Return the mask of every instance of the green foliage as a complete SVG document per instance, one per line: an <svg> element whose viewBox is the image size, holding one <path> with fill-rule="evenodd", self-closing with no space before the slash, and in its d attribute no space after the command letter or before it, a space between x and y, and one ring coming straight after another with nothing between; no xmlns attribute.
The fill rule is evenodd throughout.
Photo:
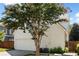
<svg viewBox="0 0 79 59"><path fill-rule="evenodd" d="M69 36L69 40L72 41L79 41L79 25L76 23L74 23L70 32Z"/></svg>
<svg viewBox="0 0 79 59"><path fill-rule="evenodd" d="M61 54L65 53L64 52L61 47L57 47L59 48L52 48L48 51L51 53L55 54L56 53Z"/></svg>
<svg viewBox="0 0 79 59"><path fill-rule="evenodd" d="M79 44L77 44L76 51L75 51L79 56Z"/></svg>
<svg viewBox="0 0 79 59"><path fill-rule="evenodd" d="M40 4L38 3L34 3L36 4L32 3L31 4L29 3L19 3L21 4L9 5L4 8L6 9L4 13L6 15L1 19L5 20L3 21L6 27L16 29L19 27L21 30L22 28L24 33L26 28L29 32L30 32L34 39L38 32L38 35L42 35L41 36L45 34L44 32L50 27L50 25L54 24L55 23L61 22L62 21L66 21L63 19L58 19L59 17L59 15L66 13L64 12L65 10L64 6L61 6L61 4L51 3L50 4L46 3L45 4L41 3Z"/></svg>
<svg viewBox="0 0 79 59"><path fill-rule="evenodd" d="M0 52L3 52L9 50L9 49L4 48L0 48Z"/></svg>
<svg viewBox="0 0 79 59"><path fill-rule="evenodd" d="M35 41L36 50L38 50L36 52L38 56L39 54L39 53L41 38L44 34L45 36L45 32L50 26L51 25L59 22L66 21L63 19L59 19L59 16L65 13L64 11L65 11L64 5L63 7L61 4L57 3L49 3L51 4L47 3L18 3L20 4L9 5L5 7L5 10L4 15L5 15L2 19L4 23L5 27L9 28L18 29L16 28L22 29L25 34L26 30L27 29L32 36Z"/></svg>
<svg viewBox="0 0 79 59"><path fill-rule="evenodd" d="M0 41L3 41L4 33L5 32L0 32Z"/></svg>
<svg viewBox="0 0 79 59"><path fill-rule="evenodd" d="M76 50L77 55L79 55L79 47L77 47Z"/></svg>
<svg viewBox="0 0 79 59"><path fill-rule="evenodd" d="M67 47L65 47L64 52L67 52L65 53L69 52L69 48Z"/></svg>

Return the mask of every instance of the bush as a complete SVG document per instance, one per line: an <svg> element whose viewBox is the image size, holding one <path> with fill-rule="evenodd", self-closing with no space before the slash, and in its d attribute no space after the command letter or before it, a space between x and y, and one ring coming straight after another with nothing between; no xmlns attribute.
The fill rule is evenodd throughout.
<svg viewBox="0 0 79 59"><path fill-rule="evenodd" d="M57 47L59 48L53 48L52 50L52 47L49 51L49 52L55 54L53 53L63 54L64 52L61 47Z"/></svg>
<svg viewBox="0 0 79 59"><path fill-rule="evenodd" d="M77 50L76 51L77 55L79 55L79 47L75 49Z"/></svg>
<svg viewBox="0 0 79 59"><path fill-rule="evenodd" d="M49 53L54 53L52 54L56 53L56 50L58 49L54 48L50 48Z"/></svg>
<svg viewBox="0 0 79 59"><path fill-rule="evenodd" d="M64 52L67 52L65 53L69 52L69 48L67 47L65 47Z"/></svg>
<svg viewBox="0 0 79 59"><path fill-rule="evenodd" d="M77 44L76 51L74 51L78 54L76 55L79 55L79 44Z"/></svg>
<svg viewBox="0 0 79 59"><path fill-rule="evenodd" d="M64 52L64 50L60 47L55 48L57 47L53 48L49 48L51 49L45 48L40 48L40 53L49 53L56 54L54 53L63 54Z"/></svg>
<svg viewBox="0 0 79 59"><path fill-rule="evenodd" d="M4 34L5 33L0 31L0 42L4 41L3 40Z"/></svg>
<svg viewBox="0 0 79 59"><path fill-rule="evenodd" d="M53 50L51 47L49 50L49 53L54 53L52 52Z"/></svg>

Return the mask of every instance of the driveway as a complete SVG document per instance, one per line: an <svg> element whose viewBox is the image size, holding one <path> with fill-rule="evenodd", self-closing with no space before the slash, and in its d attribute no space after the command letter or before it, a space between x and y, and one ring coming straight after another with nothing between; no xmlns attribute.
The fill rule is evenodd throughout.
<svg viewBox="0 0 79 59"><path fill-rule="evenodd" d="M0 52L0 56L22 56L33 53L35 52L31 51L26 50L28 51L24 50L12 50L8 51Z"/></svg>
<svg viewBox="0 0 79 59"><path fill-rule="evenodd" d="M22 50L12 50L8 51L0 52L0 56L24 56L30 54L34 54L34 51ZM64 53L63 56L77 56L77 53ZM48 54L44 53L44 55L42 52L42 56L48 56ZM58 54L54 54L56 55L49 55L51 56L61 56Z"/></svg>

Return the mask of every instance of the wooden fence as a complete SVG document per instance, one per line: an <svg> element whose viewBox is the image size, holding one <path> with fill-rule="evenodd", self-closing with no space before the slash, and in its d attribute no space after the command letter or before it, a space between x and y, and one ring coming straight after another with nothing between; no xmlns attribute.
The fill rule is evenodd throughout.
<svg viewBox="0 0 79 59"><path fill-rule="evenodd" d="M69 41L68 43L67 41L67 45L68 47L70 52L75 52L77 45L79 42L79 41Z"/></svg>
<svg viewBox="0 0 79 59"><path fill-rule="evenodd" d="M9 49L14 48L14 41L5 41L0 43L0 48L8 48Z"/></svg>

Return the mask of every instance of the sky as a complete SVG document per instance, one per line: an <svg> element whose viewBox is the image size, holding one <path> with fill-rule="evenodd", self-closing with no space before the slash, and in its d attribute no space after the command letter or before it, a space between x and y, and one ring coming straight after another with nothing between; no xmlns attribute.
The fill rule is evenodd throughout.
<svg viewBox="0 0 79 59"><path fill-rule="evenodd" d="M79 3L65 3L64 6L69 8L71 11L72 12L69 12L70 24L77 23L79 23Z"/></svg>
<svg viewBox="0 0 79 59"><path fill-rule="evenodd" d="M0 20L3 15L2 13L5 11L4 4L0 3Z"/></svg>
<svg viewBox="0 0 79 59"><path fill-rule="evenodd" d="M71 10L73 11L69 12L68 11L69 16L70 24L77 23L79 23L79 3L64 3L64 6L70 9ZM0 20L3 15L2 14L5 10L4 6L7 4L0 3Z"/></svg>

